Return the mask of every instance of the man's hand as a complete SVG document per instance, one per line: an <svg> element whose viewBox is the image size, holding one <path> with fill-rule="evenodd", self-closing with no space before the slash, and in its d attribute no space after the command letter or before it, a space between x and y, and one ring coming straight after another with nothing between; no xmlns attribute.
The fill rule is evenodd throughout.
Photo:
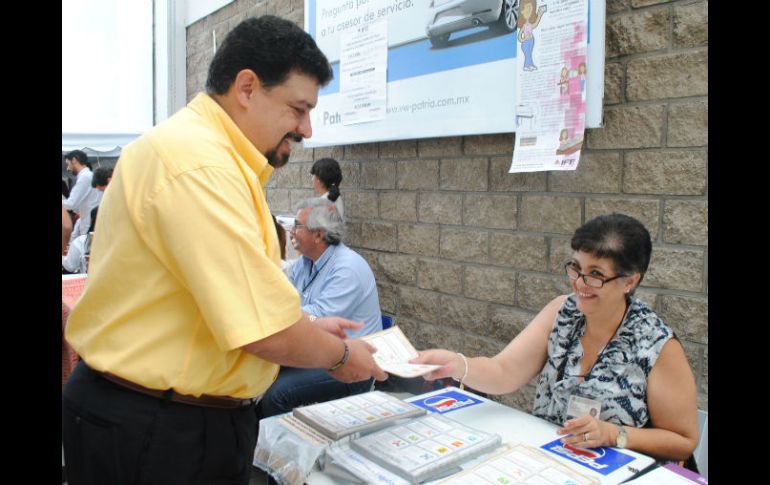
<svg viewBox="0 0 770 485"><path fill-rule="evenodd" d="M377 380L382 381L388 378L388 374L383 371L376 363L371 355L376 352L376 348L364 341L359 339L353 340L345 340L349 347L349 357L347 362L336 370L330 373L331 376L340 381L347 383L362 381L373 377ZM317 323L322 319L319 319L315 321Z"/></svg>
<svg viewBox="0 0 770 485"><path fill-rule="evenodd" d="M345 332L345 329L357 330L365 325L361 322L356 322L338 317L333 316L329 317L318 317L313 323L322 329L340 338L344 339L348 338Z"/></svg>

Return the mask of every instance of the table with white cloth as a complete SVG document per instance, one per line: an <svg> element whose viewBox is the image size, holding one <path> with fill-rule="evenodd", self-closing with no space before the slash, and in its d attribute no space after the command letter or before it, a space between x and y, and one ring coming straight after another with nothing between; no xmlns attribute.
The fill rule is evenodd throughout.
<svg viewBox="0 0 770 485"><path fill-rule="evenodd" d="M465 425L484 431L498 433L502 438L502 443L520 443L544 450L540 447L547 444L549 449L562 448L557 441L563 436L556 433L559 426L537 417L455 387L449 387L419 395L401 399L443 414ZM611 485L620 483L637 474L655 462L653 458L627 449L605 448L606 449L586 450L586 454L572 455L578 461L574 461L561 454L545 450L546 454L573 469L578 473L598 479L602 484ZM340 483L335 477L321 471L314 471L305 479L308 485L326 485ZM631 460L622 465L604 465L601 459L605 456ZM462 468L466 469L483 460L486 455L464 463ZM604 473L595 470L600 468Z"/></svg>

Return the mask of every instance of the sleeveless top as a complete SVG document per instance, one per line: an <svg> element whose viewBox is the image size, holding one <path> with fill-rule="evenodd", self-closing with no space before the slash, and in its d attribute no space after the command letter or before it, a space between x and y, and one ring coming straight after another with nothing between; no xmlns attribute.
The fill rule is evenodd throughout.
<svg viewBox="0 0 770 485"><path fill-rule="evenodd" d="M561 426L566 419L567 406L571 393L600 401L602 405L599 420L636 427L645 427L649 420L646 398L647 378L657 359L664 344L675 335L671 329L644 303L637 298L630 296L627 312L616 334L601 352L582 383L577 376L581 374L580 363L584 351L579 339L585 332L585 317L577 307L574 293L568 296L557 315L547 343L547 361L538 378L533 409L533 414Z"/></svg>

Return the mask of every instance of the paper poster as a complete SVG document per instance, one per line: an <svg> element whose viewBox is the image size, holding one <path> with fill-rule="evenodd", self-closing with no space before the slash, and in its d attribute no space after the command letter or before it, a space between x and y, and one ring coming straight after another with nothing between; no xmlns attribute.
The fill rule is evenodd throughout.
<svg viewBox="0 0 770 485"><path fill-rule="evenodd" d="M340 35L341 48L340 71L340 90L344 98L344 106L342 112L342 124L347 125L384 119L386 114L387 70L387 19L382 19L364 25Z"/></svg>
<svg viewBox="0 0 770 485"><path fill-rule="evenodd" d="M550 0L544 3L533 0L520 0L518 37L520 51L517 57L516 112L516 132L512 164L509 173L554 170L576 170L580 158L586 122L588 9L588 0Z"/></svg>
<svg viewBox="0 0 770 485"><path fill-rule="evenodd" d="M380 141L515 132L515 88L517 84L516 61L522 54L517 37L517 24L509 25L511 8L516 2L503 1L479 7L485 11L477 15L480 23L473 26L474 3L419 0L385 0L382 4L371 0L305 0L305 29L315 40L330 62L334 73L333 79L320 90L317 107L311 112L313 136L303 142L305 147L331 146ZM344 124L343 119L345 100L341 89L341 36L377 20L387 20L387 105L385 118L364 123ZM604 73L605 0L581 0L590 2L590 24L588 34L587 124L588 128L601 126ZM544 23L553 12L553 2L549 2ZM436 29L450 28L451 32L436 35ZM541 46L539 37L535 45L535 56Z"/></svg>

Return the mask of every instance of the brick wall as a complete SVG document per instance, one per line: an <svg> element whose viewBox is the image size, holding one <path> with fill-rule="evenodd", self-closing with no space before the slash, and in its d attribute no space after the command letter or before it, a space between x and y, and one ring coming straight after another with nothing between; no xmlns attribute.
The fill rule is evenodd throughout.
<svg viewBox="0 0 770 485"><path fill-rule="evenodd" d="M309 171L314 160L329 156L341 162L344 178L341 187L346 208L348 243L365 257L375 272L383 311L392 315L418 348L441 346L473 355L492 355L502 349L552 297L569 290L561 265L570 252L568 239L577 227L596 215L617 211L639 218L650 231L654 242L651 266L638 295L673 327L682 340L697 381L699 408L708 410L708 140L708 30L707 1L607 0L607 23L604 128L587 130L587 145L577 171L509 174L514 134L489 135L411 140L295 150L290 164L278 171L269 183L268 200L275 213L289 213L298 200L313 195ZM187 28L188 99L203 88L208 64L213 56L212 30L219 43L233 26L248 16L276 14L303 26L303 0L238 0ZM533 384L498 400L531 411Z"/></svg>

